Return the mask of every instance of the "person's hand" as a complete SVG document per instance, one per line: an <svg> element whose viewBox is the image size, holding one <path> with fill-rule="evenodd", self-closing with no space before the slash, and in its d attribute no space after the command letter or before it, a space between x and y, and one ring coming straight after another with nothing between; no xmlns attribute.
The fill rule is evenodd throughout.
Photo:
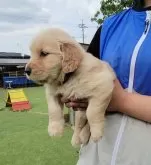
<svg viewBox="0 0 151 165"><path fill-rule="evenodd" d="M113 92L111 101L108 107L107 111L113 111L111 112L116 111L121 111L119 110L123 108L125 103L125 99L127 98L128 94L129 93L125 91L122 87L119 81L117 80L115 80L114 84L115 86Z"/></svg>
<svg viewBox="0 0 151 165"><path fill-rule="evenodd" d="M65 103L66 107L71 108L73 108L73 110L77 111L75 110L80 110L85 111L87 108L88 104L88 100L86 99L76 99L72 97L73 98L67 99L66 99L62 97L61 100L62 103Z"/></svg>
<svg viewBox="0 0 151 165"><path fill-rule="evenodd" d="M123 108L125 100L127 96L128 92L125 91L122 87L119 81L117 80L115 80L115 86L113 91L112 98L109 105L107 109L107 111L113 112L114 111L120 111L121 108ZM64 104L69 108L73 108L73 110L81 110L83 111L87 109L88 104L88 100L86 99L76 99L74 98L66 99L62 97L61 100L62 103L66 103Z"/></svg>

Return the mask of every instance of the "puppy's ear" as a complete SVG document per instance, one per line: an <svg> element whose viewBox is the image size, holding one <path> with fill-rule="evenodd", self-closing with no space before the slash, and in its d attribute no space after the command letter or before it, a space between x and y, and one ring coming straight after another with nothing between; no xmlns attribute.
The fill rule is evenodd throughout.
<svg viewBox="0 0 151 165"><path fill-rule="evenodd" d="M60 48L61 52L62 50L63 58L62 65L62 69L64 73L67 73L75 71L78 67L81 61L83 56L82 51L79 47L71 43L61 43Z"/></svg>

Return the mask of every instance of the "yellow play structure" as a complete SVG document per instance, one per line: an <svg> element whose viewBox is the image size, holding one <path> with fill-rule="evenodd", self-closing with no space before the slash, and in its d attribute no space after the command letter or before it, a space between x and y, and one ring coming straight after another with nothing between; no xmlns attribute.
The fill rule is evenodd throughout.
<svg viewBox="0 0 151 165"><path fill-rule="evenodd" d="M11 106L13 111L18 111L29 110L31 109L31 105L26 96L23 90L24 89L15 89L17 90L13 89L9 89L8 91L7 89L7 97L6 106Z"/></svg>

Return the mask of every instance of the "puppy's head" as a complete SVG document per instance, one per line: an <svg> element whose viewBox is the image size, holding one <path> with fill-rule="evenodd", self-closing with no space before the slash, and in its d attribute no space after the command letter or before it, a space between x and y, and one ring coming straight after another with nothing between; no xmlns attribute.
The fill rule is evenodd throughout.
<svg viewBox="0 0 151 165"><path fill-rule="evenodd" d="M58 79L62 73L65 74L70 72L74 72L78 67L79 66L83 56L84 51L78 43L70 36L65 32L59 29L53 28L42 31L38 34L33 40L30 47L31 54L31 58L29 62L26 66L26 67L25 71L28 78L38 83L50 83Z"/></svg>

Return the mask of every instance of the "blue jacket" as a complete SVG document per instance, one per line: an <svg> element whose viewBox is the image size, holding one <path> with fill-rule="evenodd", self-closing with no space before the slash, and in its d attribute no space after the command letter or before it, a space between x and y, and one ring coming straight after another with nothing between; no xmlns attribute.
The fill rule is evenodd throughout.
<svg viewBox="0 0 151 165"><path fill-rule="evenodd" d="M119 80L124 88L129 88L130 91L134 90L139 93L147 95L151 95L151 49L150 51L151 45L151 34L150 23L147 22L150 21L151 17L147 12L139 12L134 10L130 8L130 9L125 10L121 13L112 16L105 20L102 27L100 38L100 58L108 62L112 66L116 73Z"/></svg>

